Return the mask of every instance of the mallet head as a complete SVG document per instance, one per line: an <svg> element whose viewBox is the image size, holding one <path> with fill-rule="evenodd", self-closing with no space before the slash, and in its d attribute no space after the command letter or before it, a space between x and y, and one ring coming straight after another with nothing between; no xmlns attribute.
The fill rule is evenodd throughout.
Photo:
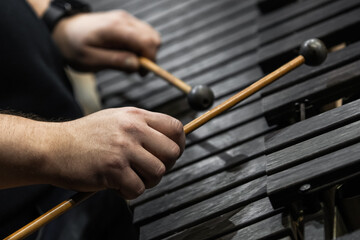
<svg viewBox="0 0 360 240"><path fill-rule="evenodd" d="M212 106L212 105L214 101L214 95L212 91L208 86L204 85L200 85L193 87L189 93L188 93L187 97L189 105L195 110L203 110L207 109Z"/></svg>
<svg viewBox="0 0 360 240"><path fill-rule="evenodd" d="M314 38L315 39L310 39L306 41L301 45L299 54L300 53L305 59L305 64L311 66L315 66L319 65L324 62L327 56L327 49L325 45L321 40Z"/></svg>

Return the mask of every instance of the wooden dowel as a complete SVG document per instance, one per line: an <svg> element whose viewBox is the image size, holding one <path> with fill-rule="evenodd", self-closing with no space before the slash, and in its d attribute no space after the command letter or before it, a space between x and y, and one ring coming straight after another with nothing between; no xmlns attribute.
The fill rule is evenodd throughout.
<svg viewBox="0 0 360 240"><path fill-rule="evenodd" d="M188 94L191 90L193 88L181 80L177 78L165 70L160 67L156 64L148 59L143 57L139 57L139 61L141 66L146 69L154 73L176 87L180 90L186 94Z"/></svg>
<svg viewBox="0 0 360 240"><path fill-rule="evenodd" d="M36 231L48 223L60 216L64 213L80 203L88 198L94 194L96 193L94 192L89 192L85 193L79 193L75 194L72 198L64 201L48 211L23 227L7 237L3 240L18 240L23 239Z"/></svg>
<svg viewBox="0 0 360 240"><path fill-rule="evenodd" d="M300 55L291 61L282 66L273 72L264 77L248 87L230 98L224 102L197 118L192 121L184 126L184 130L186 134L190 133L212 119L235 105L241 101L282 76L304 63L305 61L304 57Z"/></svg>
<svg viewBox="0 0 360 240"><path fill-rule="evenodd" d="M184 129L185 135L190 133L218 115L232 107L236 104L282 76L304 63L305 58L301 55L266 76L230 98L221 104L185 125ZM71 199L65 201L47 212L6 238L4 240L19 240L24 238L34 232L54 219L58 217L68 210L90 197L93 193L78 193ZM154 64L145 58L141 58L141 62L151 63L150 65Z"/></svg>

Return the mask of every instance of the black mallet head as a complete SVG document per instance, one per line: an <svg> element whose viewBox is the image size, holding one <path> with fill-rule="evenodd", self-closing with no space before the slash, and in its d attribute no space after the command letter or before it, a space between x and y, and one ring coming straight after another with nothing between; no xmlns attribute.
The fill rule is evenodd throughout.
<svg viewBox="0 0 360 240"><path fill-rule="evenodd" d="M187 96L188 102L192 109L197 110L203 110L207 109L212 106L212 105L214 101L214 95L212 91L208 86L204 85L199 85L194 87L193 87Z"/></svg>
<svg viewBox="0 0 360 240"><path fill-rule="evenodd" d="M300 53L305 59L305 64L311 66L315 66L319 65L324 62L327 56L327 49L325 45L321 40L314 38L315 39L310 39L306 41L301 45L299 54Z"/></svg>

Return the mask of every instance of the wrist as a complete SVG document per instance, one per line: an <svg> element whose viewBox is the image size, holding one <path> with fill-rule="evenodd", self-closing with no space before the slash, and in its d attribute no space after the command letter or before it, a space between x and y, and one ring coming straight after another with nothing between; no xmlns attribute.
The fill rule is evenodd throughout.
<svg viewBox="0 0 360 240"><path fill-rule="evenodd" d="M25 146L30 146L26 153L27 155L27 163L24 164L25 168L29 174L27 180L29 184L54 184L55 177L57 171L54 164L57 160L54 154L54 152L57 148L59 144L59 135L61 135L62 130L61 123L47 122L38 121L30 120L30 123L26 127L27 131L25 137Z"/></svg>
<svg viewBox="0 0 360 240"><path fill-rule="evenodd" d="M58 123L50 122L42 122L42 129L44 132L40 135L43 136L39 139L38 148L39 157L41 158L42 165L41 169L38 173L41 183L45 184L49 184L53 185L58 186L64 185L65 176L66 176L65 172L69 164L71 157L68 153L72 151L71 150L72 141L73 137L66 126L68 124L65 122Z"/></svg>
<svg viewBox="0 0 360 240"><path fill-rule="evenodd" d="M85 13L90 12L91 8L90 9L90 5L84 3L78 0L52 0L48 6L42 17L43 20L47 26L50 32L52 32L57 24L63 19L68 17L73 16L79 13Z"/></svg>
<svg viewBox="0 0 360 240"><path fill-rule="evenodd" d="M46 168L48 167L49 151L47 140L49 137L49 128L48 123L36 121L16 116L6 115L1 115L1 131L0 141L2 148L0 151L0 163L1 167L0 172L0 188L4 188L28 185L46 183Z"/></svg>

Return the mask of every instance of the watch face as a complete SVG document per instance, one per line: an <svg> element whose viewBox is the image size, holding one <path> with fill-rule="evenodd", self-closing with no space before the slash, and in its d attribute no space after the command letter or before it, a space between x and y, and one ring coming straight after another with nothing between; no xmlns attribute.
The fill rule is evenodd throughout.
<svg viewBox="0 0 360 240"><path fill-rule="evenodd" d="M90 7L89 5L76 0L53 0L51 3L51 5L63 9L67 14L65 15L70 15L81 12L88 12L90 11Z"/></svg>

